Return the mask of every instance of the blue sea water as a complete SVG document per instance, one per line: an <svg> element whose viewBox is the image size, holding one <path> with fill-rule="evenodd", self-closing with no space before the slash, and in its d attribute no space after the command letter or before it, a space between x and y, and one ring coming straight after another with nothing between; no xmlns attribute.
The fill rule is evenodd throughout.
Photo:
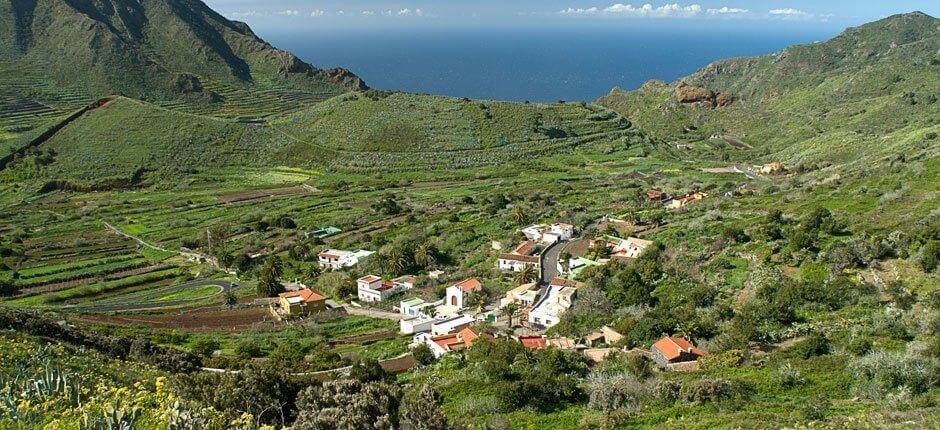
<svg viewBox="0 0 940 430"><path fill-rule="evenodd" d="M767 54L793 44L823 40L832 36L821 31L796 31L706 28L693 29L605 28L444 29L316 30L266 31L259 34L279 48L291 51L306 61L319 67L342 66L358 74L373 88L497 100L566 101L593 100L605 94L614 86L632 90L651 78L671 82L715 60L729 57Z"/></svg>

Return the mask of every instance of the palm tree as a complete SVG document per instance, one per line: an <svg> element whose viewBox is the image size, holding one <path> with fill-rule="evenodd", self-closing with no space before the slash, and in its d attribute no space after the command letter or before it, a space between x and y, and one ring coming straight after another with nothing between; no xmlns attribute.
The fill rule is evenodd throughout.
<svg viewBox="0 0 940 430"><path fill-rule="evenodd" d="M435 267L439 261L439 252L435 245L431 241L427 241L420 244L415 248L414 255L415 264L429 269Z"/></svg>
<svg viewBox="0 0 940 430"><path fill-rule="evenodd" d="M512 210L510 215L515 222L520 226L525 224L527 219L528 214L525 209L520 205L515 205Z"/></svg>
<svg viewBox="0 0 940 430"><path fill-rule="evenodd" d="M515 277L515 282L519 285L534 281L538 275L537 274L534 265L530 264L526 264L521 271L516 272Z"/></svg>
<svg viewBox="0 0 940 430"><path fill-rule="evenodd" d="M503 312L507 314L508 320L508 326L511 328L513 325L512 321L515 313L518 309L518 305L513 301L508 304L503 308Z"/></svg>

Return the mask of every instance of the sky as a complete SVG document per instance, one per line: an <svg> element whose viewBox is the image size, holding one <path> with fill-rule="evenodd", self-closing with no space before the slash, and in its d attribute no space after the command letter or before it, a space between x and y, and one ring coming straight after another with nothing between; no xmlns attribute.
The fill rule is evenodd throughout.
<svg viewBox="0 0 940 430"><path fill-rule="evenodd" d="M228 18L246 22L260 31L292 31L297 30L379 28L535 27L644 26L714 26L769 29L778 28L783 30L796 28L837 29L861 24L894 14L918 10L940 17L940 0L717 0L683 1L568 0L204 0L208 5Z"/></svg>

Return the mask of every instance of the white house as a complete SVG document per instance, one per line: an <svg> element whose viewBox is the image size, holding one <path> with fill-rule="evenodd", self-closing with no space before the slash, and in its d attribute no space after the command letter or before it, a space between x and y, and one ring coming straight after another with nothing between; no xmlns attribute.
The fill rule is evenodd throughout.
<svg viewBox="0 0 940 430"><path fill-rule="evenodd" d="M434 322L431 327L430 331L432 335L441 335L455 332L476 322L475 318L469 315L459 315L451 318Z"/></svg>
<svg viewBox="0 0 940 430"><path fill-rule="evenodd" d="M375 275L367 275L357 280L357 290L359 300L365 302L380 302L395 294L414 288L415 278L411 276L404 276L390 280L384 280L380 277Z"/></svg>
<svg viewBox="0 0 940 430"><path fill-rule="evenodd" d="M529 313L528 320L531 326L548 328L558 323L562 314L573 304L578 286L578 284L572 281L556 278L550 283L548 293L540 300L536 302L535 306Z"/></svg>
<svg viewBox="0 0 940 430"><path fill-rule="evenodd" d="M473 292L482 290L482 284L475 278L470 278L450 286L446 290L446 305L454 309L459 310L465 308L467 304L465 302L468 295Z"/></svg>
<svg viewBox="0 0 940 430"><path fill-rule="evenodd" d="M512 271L517 272L525 270L528 267L532 266L538 269L540 265L539 247L537 243L530 240L526 240L519 244L512 252L506 253L501 253L498 258L497 264L497 268L502 271Z"/></svg>
<svg viewBox="0 0 940 430"><path fill-rule="evenodd" d="M647 248L653 243L652 241L631 237L624 239L612 236L606 236L604 237L595 239L591 241L590 246L593 247L597 241L604 241L610 249L610 254L611 258L636 258Z"/></svg>
<svg viewBox="0 0 940 430"><path fill-rule="evenodd" d="M525 227L520 231L530 240L548 244L571 239L574 235L574 226L563 223L556 223L550 225L540 224L536 224Z"/></svg>
<svg viewBox="0 0 940 430"><path fill-rule="evenodd" d="M318 261L321 267L327 267L335 270L354 266L364 259L373 254L374 252L365 250L349 251L333 249L329 249L318 254Z"/></svg>
<svg viewBox="0 0 940 430"><path fill-rule="evenodd" d="M636 258L648 247L654 242L633 237L629 237L626 239L622 239L613 247L611 255L616 256L630 258Z"/></svg>
<svg viewBox="0 0 940 430"><path fill-rule="evenodd" d="M500 299L500 308L505 307L511 303L515 303L521 307L531 307L535 302L539 291L535 283L528 283L519 286L507 292L504 298Z"/></svg>
<svg viewBox="0 0 940 430"><path fill-rule="evenodd" d="M447 353L464 349L471 347L473 343L477 338L482 337L492 338L492 336L486 333L481 333L469 327L465 327L458 332L439 335L435 335L426 333L422 333L414 337L414 342L427 344L435 358L439 358Z"/></svg>
<svg viewBox="0 0 940 430"><path fill-rule="evenodd" d="M432 315L427 311L430 309L441 305L445 302L443 299L432 302L428 302L420 298L415 297L400 302L399 311L402 315L413 317L421 315Z"/></svg>
<svg viewBox="0 0 940 430"><path fill-rule="evenodd" d="M400 320L400 332L404 334L412 334L416 333L427 332L431 330L432 326L437 320L424 314L420 314L417 316L411 317Z"/></svg>

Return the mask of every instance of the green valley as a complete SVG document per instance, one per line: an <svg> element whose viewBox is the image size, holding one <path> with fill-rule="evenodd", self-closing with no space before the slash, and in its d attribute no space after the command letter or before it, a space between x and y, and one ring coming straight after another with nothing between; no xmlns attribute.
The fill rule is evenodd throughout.
<svg viewBox="0 0 940 430"><path fill-rule="evenodd" d="M920 12L895 16L847 30L832 40L790 48L768 56L720 61L674 83L652 81L633 91L615 89L595 102L528 103L479 100L370 89L349 71L317 69L259 39L244 23L227 20L196 0L37 1L0 4L0 99L0 404L0 427L77 429L370 428L442 429L629 428L934 428L940 415L940 163L940 20ZM345 266L335 259L346 251L371 250ZM676 357L661 362L663 341L675 343ZM52 45L70 54L68 62L52 57ZM405 301L429 305L408 315ZM424 322L432 333L404 329ZM558 320L535 320L544 310Z"/></svg>

